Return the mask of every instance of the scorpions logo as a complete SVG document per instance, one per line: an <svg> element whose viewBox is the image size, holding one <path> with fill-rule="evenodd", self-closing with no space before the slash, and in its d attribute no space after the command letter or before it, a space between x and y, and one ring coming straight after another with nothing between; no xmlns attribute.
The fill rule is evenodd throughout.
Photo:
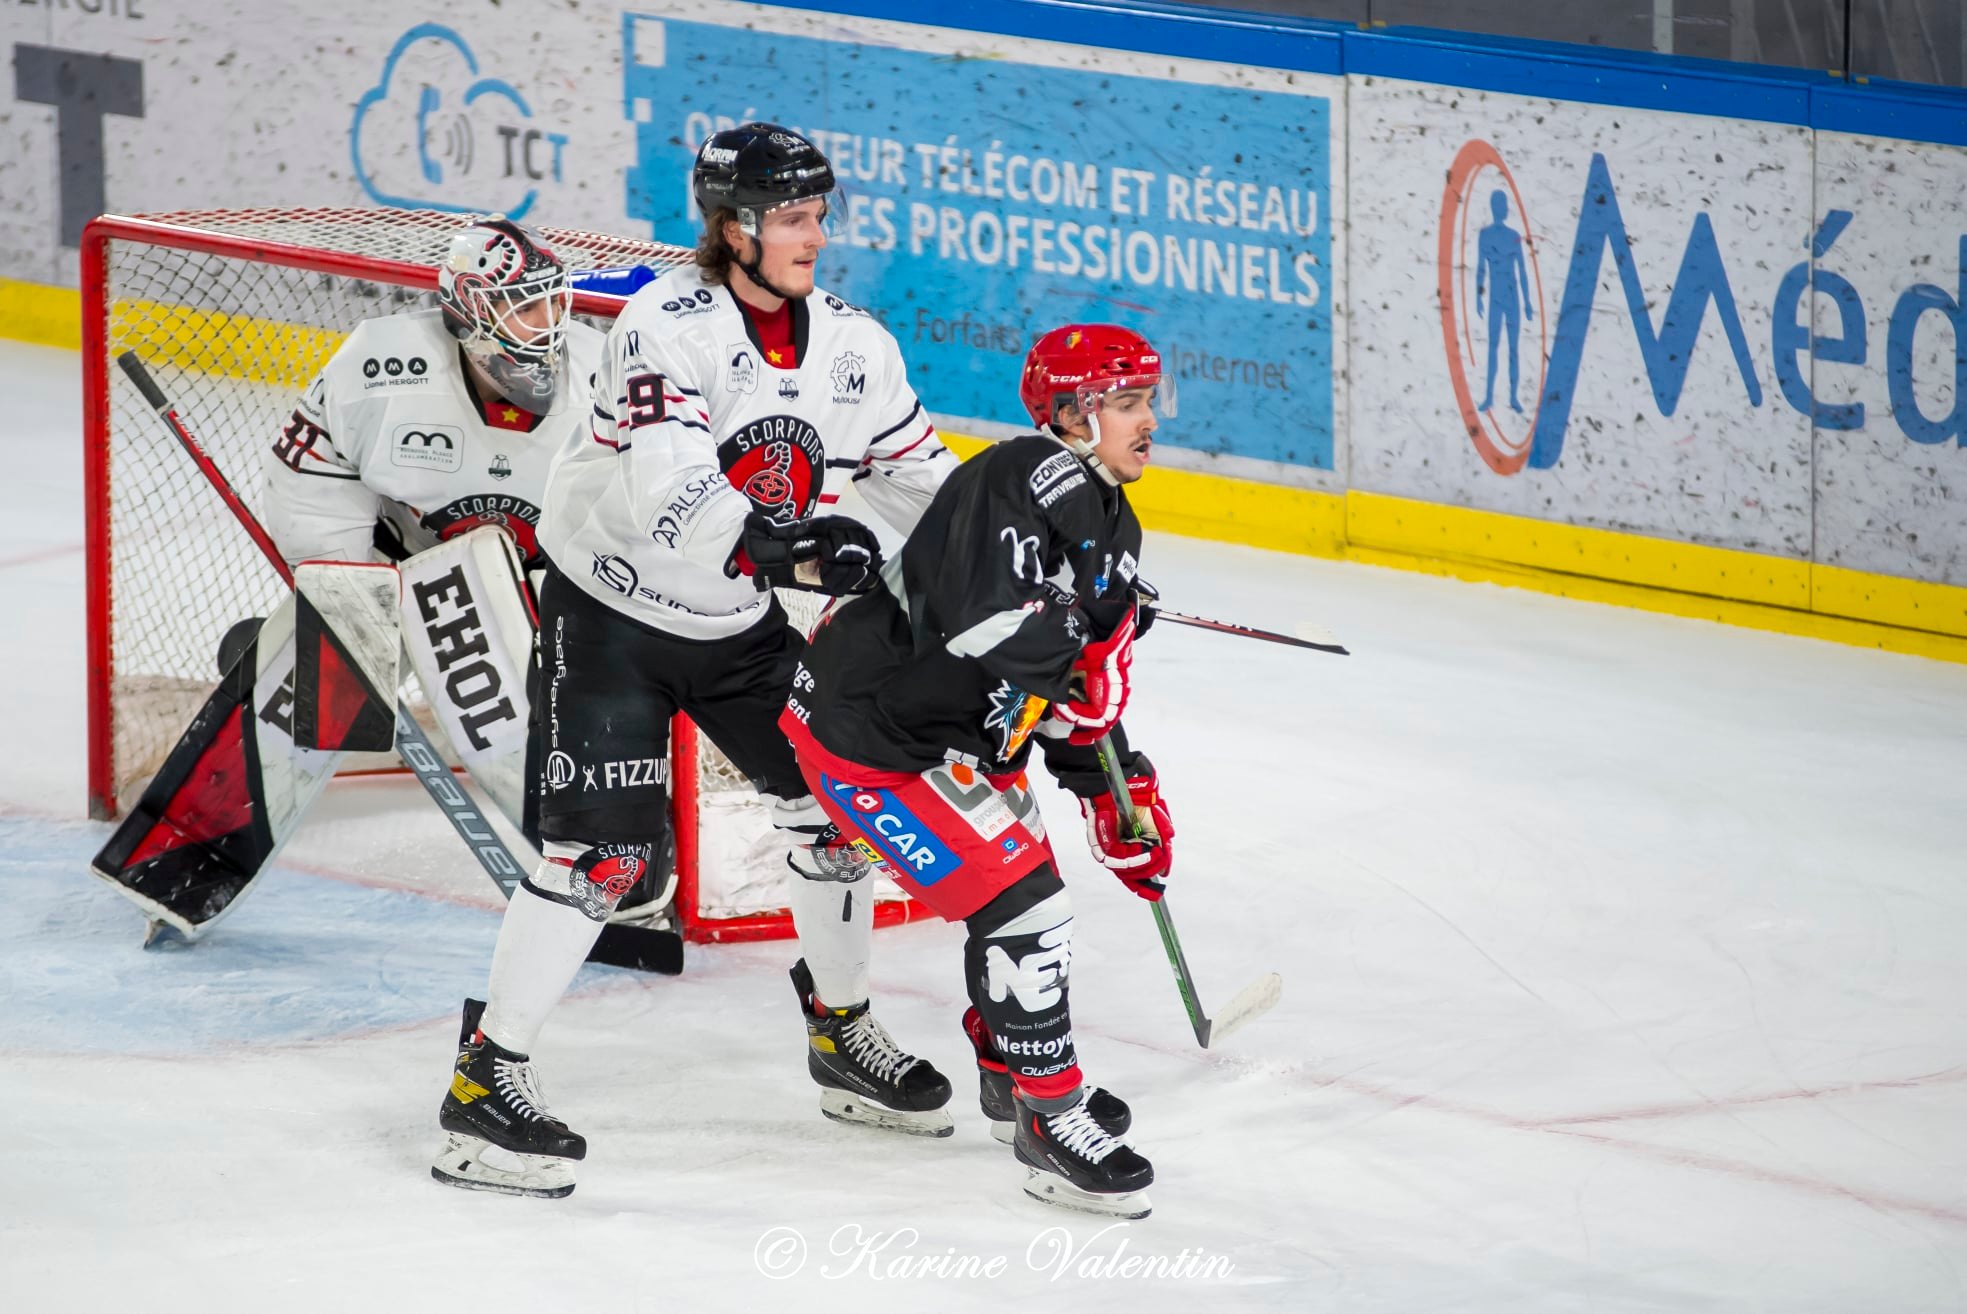
<svg viewBox="0 0 1967 1314"><path fill-rule="evenodd" d="M760 512L782 523L809 516L816 507L823 480L825 452L816 430L808 421L792 416L773 416L751 422L719 446L719 460L731 484L743 492Z"/></svg>

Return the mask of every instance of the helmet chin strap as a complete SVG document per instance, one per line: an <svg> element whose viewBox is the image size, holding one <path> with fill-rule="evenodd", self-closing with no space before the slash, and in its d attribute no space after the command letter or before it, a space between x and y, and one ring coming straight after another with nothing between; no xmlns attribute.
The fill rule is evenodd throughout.
<svg viewBox="0 0 1967 1314"><path fill-rule="evenodd" d="M766 292L785 301L797 299L794 295L775 286L762 272L762 239L754 235L748 234L754 246L754 254L749 261L739 258L734 261L753 283Z"/></svg>
<svg viewBox="0 0 1967 1314"><path fill-rule="evenodd" d="M1062 434L1061 439L1069 449L1092 469L1096 476L1109 486L1118 487L1120 482L1096 454L1101 440L1097 411L1088 411L1085 416L1091 435L1090 440Z"/></svg>

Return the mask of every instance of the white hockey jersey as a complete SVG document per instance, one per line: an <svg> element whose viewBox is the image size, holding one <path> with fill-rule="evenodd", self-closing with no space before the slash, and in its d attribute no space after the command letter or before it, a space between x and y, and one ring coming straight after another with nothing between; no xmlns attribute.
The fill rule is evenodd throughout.
<svg viewBox="0 0 1967 1314"><path fill-rule="evenodd" d="M547 474L558 449L573 438L587 436L593 373L600 359L602 333L579 322L568 324L566 377L551 414L539 417L511 405L484 407L469 386L457 341L444 327L440 310L429 309L382 317L359 324L311 383L284 429L265 453L267 529L286 560L371 561L379 519L393 528L407 555L486 523L506 527L529 564L538 557L537 532Z"/></svg>
<svg viewBox="0 0 1967 1314"><path fill-rule="evenodd" d="M757 623L770 598L747 578L726 576L746 515L755 507L783 521L826 513L851 480L882 519L906 535L955 464L910 388L895 338L867 312L817 288L807 299L790 303L797 368L780 368L767 359L751 323L727 287L706 285L694 264L672 271L634 295L608 335L595 381L592 431L564 448L549 475L540 544L558 570L596 599L653 628L693 639L725 638Z"/></svg>

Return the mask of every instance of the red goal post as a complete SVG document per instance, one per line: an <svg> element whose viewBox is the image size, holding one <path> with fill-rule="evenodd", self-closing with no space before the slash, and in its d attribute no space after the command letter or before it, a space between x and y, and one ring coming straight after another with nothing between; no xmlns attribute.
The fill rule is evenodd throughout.
<svg viewBox="0 0 1967 1314"><path fill-rule="evenodd" d="M89 815L109 820L156 769L216 680L218 642L233 622L267 614L285 587L133 386L110 366L120 352L135 349L254 513L262 504L259 453L291 411L296 396L359 321L434 302L437 262L466 215L425 210L253 208L100 217L86 226L80 254L86 531ZM672 811L677 842L678 912L686 937L700 942L783 938L793 934L782 894L783 851L746 783L685 718L676 719L671 744ZM637 265L669 269L690 259L689 250L642 240L542 226L547 242L571 270ZM909 920L925 912L886 883L875 913L878 926ZM622 299L581 290L573 310L604 328L620 310Z"/></svg>

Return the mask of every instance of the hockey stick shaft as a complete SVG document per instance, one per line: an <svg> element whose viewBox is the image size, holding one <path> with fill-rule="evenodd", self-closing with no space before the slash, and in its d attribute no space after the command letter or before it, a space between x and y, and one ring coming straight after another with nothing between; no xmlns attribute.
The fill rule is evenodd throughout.
<svg viewBox="0 0 1967 1314"><path fill-rule="evenodd" d="M409 711L399 700L396 706L396 734L404 760L421 785L444 814L489 877L510 897L523 873L514 858L456 781ZM126 351L117 357L118 364L173 432L176 438L287 586L293 586L293 574L257 517L242 501L226 477L178 415L175 408L134 351Z"/></svg>
<svg viewBox="0 0 1967 1314"><path fill-rule="evenodd" d="M1206 1049L1210 1041L1211 1023L1203 1008L1169 911L1165 895L1152 903L1154 919L1183 1003L1199 1046ZM1133 806L1126 778L1109 733L1098 740L1097 749L1114 803L1121 816L1128 819L1133 837L1144 838L1151 833L1151 827L1140 810Z"/></svg>
<svg viewBox="0 0 1967 1314"><path fill-rule="evenodd" d="M238 496L226 477L181 420L174 406L162 391L134 351L128 350L117 356L117 362L150 405L171 430L182 448L204 475L283 581L291 588L294 582L293 573L256 517Z"/></svg>
<svg viewBox="0 0 1967 1314"><path fill-rule="evenodd" d="M1350 655L1348 649L1335 642L1322 642L1300 637L1294 637L1245 625L1190 615L1167 609L1157 604L1150 604L1156 618L1178 624L1290 646L1341 655Z"/></svg>

